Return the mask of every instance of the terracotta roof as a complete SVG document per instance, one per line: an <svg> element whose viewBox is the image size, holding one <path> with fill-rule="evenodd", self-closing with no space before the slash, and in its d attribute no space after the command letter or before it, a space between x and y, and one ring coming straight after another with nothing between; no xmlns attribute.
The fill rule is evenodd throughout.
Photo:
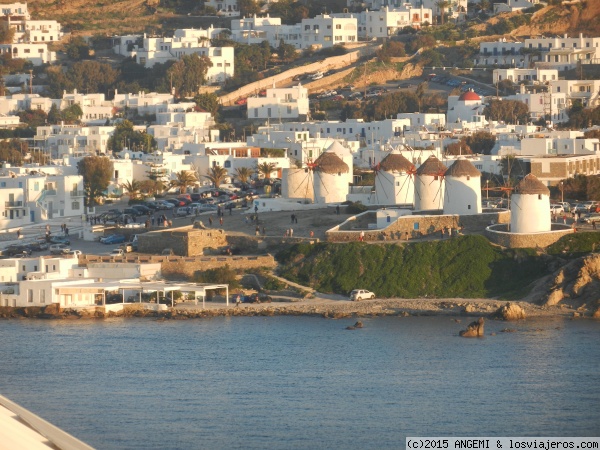
<svg viewBox="0 0 600 450"><path fill-rule="evenodd" d="M481 97L476 93L472 91L467 91L460 95L460 96L458 100L463 101L480 101Z"/></svg>
<svg viewBox="0 0 600 450"><path fill-rule="evenodd" d="M536 176L532 174L527 174L517 185L514 190L514 194L537 194L550 195L550 191L543 183L538 180Z"/></svg>
<svg viewBox="0 0 600 450"><path fill-rule="evenodd" d="M432 154L417 170L417 175L431 175L431 176L443 174L445 173L447 169L445 165L434 156Z"/></svg>
<svg viewBox="0 0 600 450"><path fill-rule="evenodd" d="M448 169L444 176L459 177L464 177L468 176L475 177L480 177L481 173L471 162L465 159L457 159Z"/></svg>
<svg viewBox="0 0 600 450"><path fill-rule="evenodd" d="M414 171L416 166L406 158L397 150L392 150L381 162L380 166L382 170L390 172L394 171L401 172Z"/></svg>
<svg viewBox="0 0 600 450"><path fill-rule="evenodd" d="M349 169L348 165L337 155L333 152L328 150L320 155L315 162L316 166L314 170L330 174L343 173L348 173Z"/></svg>

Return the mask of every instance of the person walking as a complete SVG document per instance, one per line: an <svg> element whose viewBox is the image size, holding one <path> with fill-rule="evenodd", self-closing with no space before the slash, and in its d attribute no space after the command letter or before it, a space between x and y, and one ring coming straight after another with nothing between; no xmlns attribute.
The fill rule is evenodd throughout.
<svg viewBox="0 0 600 450"><path fill-rule="evenodd" d="M595 230L596 230L596 221L592 221L592 229Z"/></svg>
<svg viewBox="0 0 600 450"><path fill-rule="evenodd" d="M259 236L260 232L260 228L257 224L255 230L255 235L258 236Z"/></svg>
<svg viewBox="0 0 600 450"><path fill-rule="evenodd" d="M563 222L566 226L567 220L567 216L565 213L563 216Z"/></svg>
<svg viewBox="0 0 600 450"><path fill-rule="evenodd" d="M219 220L221 227L223 224L223 217L221 214L221 218L220 216Z"/></svg>
<svg viewBox="0 0 600 450"><path fill-rule="evenodd" d="M209 226L212 226L213 222L213 218L211 214L209 217Z"/></svg>
<svg viewBox="0 0 600 450"><path fill-rule="evenodd" d="M359 235L359 241L362 242L364 241L364 237L365 235L363 230L362 229Z"/></svg>
<svg viewBox="0 0 600 450"><path fill-rule="evenodd" d="M291 214L291 223L294 224L295 219L295 215L293 214Z"/></svg>
<svg viewBox="0 0 600 450"><path fill-rule="evenodd" d="M262 228L262 235L265 236L266 236L266 230L264 226Z"/></svg>
<svg viewBox="0 0 600 450"><path fill-rule="evenodd" d="M314 232L311 230L309 234L310 238L313 238L314 236Z"/></svg>
<svg viewBox="0 0 600 450"><path fill-rule="evenodd" d="M18 229L16 233L17 237L17 239L20 239L21 237L21 229Z"/></svg>
<svg viewBox="0 0 600 450"><path fill-rule="evenodd" d="M293 228L290 228L289 233L289 237L293 237Z"/></svg>

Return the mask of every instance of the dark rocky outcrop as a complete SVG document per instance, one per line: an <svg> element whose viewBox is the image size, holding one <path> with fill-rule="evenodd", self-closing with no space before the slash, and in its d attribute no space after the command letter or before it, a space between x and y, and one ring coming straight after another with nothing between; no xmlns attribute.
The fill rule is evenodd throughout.
<svg viewBox="0 0 600 450"><path fill-rule="evenodd" d="M480 337L484 335L484 322L485 322L483 318L479 318L478 320L469 324L466 330L460 331L459 335L462 337Z"/></svg>

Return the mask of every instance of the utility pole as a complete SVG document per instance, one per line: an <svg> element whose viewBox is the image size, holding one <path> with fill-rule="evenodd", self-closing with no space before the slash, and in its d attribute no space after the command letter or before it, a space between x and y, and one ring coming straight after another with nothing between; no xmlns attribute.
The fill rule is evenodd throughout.
<svg viewBox="0 0 600 450"><path fill-rule="evenodd" d="M30 91L31 96L33 94L32 85L32 81L33 77L32 72L34 71L30 69L29 71L30 77L29 79Z"/></svg>

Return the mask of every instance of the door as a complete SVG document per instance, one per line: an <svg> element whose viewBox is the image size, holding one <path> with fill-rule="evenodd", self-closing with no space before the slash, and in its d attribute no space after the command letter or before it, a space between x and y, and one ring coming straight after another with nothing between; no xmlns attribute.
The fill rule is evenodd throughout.
<svg viewBox="0 0 600 450"><path fill-rule="evenodd" d="M35 211L30 211L30 222L35 222Z"/></svg>

